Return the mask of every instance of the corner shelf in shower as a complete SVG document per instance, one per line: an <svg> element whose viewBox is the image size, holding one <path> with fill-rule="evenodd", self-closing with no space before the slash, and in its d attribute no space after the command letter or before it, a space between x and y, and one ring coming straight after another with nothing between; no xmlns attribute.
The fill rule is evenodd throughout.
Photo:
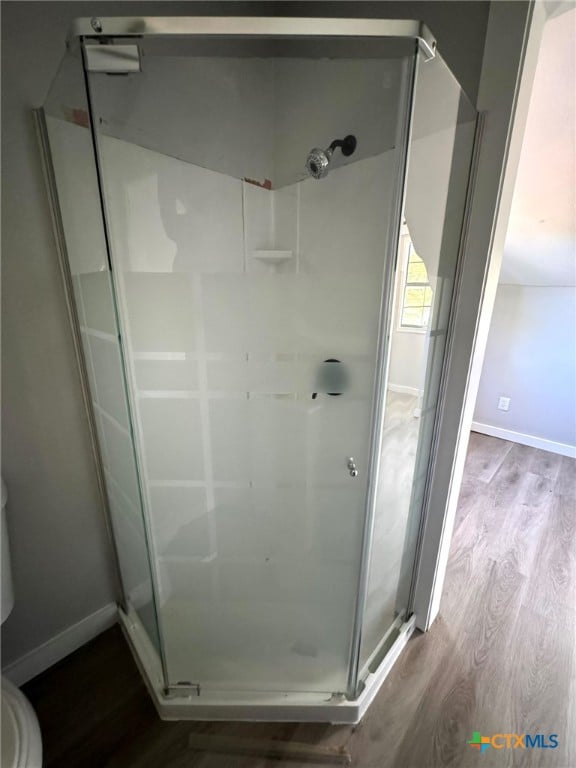
<svg viewBox="0 0 576 768"><path fill-rule="evenodd" d="M252 253L253 258L265 263L274 264L280 263L292 259L294 254L292 250L254 250Z"/></svg>

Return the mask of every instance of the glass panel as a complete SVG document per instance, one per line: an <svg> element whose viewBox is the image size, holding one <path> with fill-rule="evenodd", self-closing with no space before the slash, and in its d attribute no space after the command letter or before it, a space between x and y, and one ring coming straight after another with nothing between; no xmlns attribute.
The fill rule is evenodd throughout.
<svg viewBox="0 0 576 768"><path fill-rule="evenodd" d="M365 668L372 658L379 658L378 651L398 616L407 615L414 564L442 374L450 307L453 291L475 127L475 112L439 55L431 62L419 61L414 97L415 101L404 213L405 221L400 242L396 291L397 312L391 337L388 385L377 504L360 666ZM403 285L422 281L430 283L430 288ZM420 332L402 326L415 326Z"/></svg>
<svg viewBox="0 0 576 768"><path fill-rule="evenodd" d="M393 54L366 58L375 43L353 43L347 55L336 59L326 40L312 46L317 58L307 58L307 45L292 41L213 42L143 40L143 72L119 77L91 74L117 298L136 411L138 443L160 577L162 627L170 682L191 681L209 689L323 691L346 691L361 555L372 402L383 273L398 149L401 89L407 86L414 44L387 47ZM350 157L335 149L328 176L317 181L304 171L308 153L348 134L357 136L357 149ZM356 478L347 463L352 456L359 471ZM342 56L343 42L333 42Z"/></svg>
<svg viewBox="0 0 576 768"><path fill-rule="evenodd" d="M136 611L156 649L161 652L147 543L134 450L117 321L107 254L82 66L79 56L68 54L63 61L45 105L46 122L75 302L95 421L104 466L106 490L127 605Z"/></svg>

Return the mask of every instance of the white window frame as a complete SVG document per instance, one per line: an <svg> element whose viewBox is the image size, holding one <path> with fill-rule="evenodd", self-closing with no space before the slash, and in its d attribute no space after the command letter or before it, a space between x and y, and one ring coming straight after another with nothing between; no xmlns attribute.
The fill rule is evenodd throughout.
<svg viewBox="0 0 576 768"><path fill-rule="evenodd" d="M410 250L412 243L407 227L403 225L401 233L399 248L399 258L400 268L398 271L397 294L398 298L395 323L396 331L402 333L406 333L427 334L430 326L418 327L402 326L402 317L404 306L404 300ZM429 287L433 290L433 286L428 282Z"/></svg>

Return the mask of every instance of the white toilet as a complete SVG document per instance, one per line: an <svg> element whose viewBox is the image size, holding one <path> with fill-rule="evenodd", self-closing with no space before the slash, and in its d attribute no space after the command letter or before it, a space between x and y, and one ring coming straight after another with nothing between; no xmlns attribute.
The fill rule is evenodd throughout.
<svg viewBox="0 0 576 768"><path fill-rule="evenodd" d="M21 691L2 675L1 686L1 735L0 768L42 768L42 743L38 720L30 703ZM2 547L1 570L1 623L5 621L12 609L14 600L13 594L10 555L5 512L7 497L6 487L2 479L1 484L1 529Z"/></svg>

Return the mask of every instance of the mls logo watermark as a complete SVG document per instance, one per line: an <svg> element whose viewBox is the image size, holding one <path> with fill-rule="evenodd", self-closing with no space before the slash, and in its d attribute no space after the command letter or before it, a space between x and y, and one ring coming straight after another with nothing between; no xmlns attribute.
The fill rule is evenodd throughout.
<svg viewBox="0 0 576 768"><path fill-rule="evenodd" d="M479 731L475 731L471 740L467 742L471 747L483 754L488 748L501 749L553 749L557 748L559 743L557 734L530 734L498 733L491 736L483 736Z"/></svg>

